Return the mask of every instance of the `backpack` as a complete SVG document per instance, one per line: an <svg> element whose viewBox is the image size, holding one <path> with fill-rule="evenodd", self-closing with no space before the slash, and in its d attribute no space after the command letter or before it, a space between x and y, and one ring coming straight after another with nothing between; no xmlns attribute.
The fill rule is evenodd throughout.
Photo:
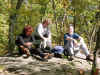
<svg viewBox="0 0 100 75"><path fill-rule="evenodd" d="M52 51L53 53L62 54L64 50L63 46L55 46L53 50L52 48Z"/></svg>

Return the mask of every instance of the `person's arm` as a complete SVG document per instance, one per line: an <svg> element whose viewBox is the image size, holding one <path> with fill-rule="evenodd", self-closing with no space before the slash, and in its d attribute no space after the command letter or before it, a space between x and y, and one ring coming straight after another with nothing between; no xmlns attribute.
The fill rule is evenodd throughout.
<svg viewBox="0 0 100 75"><path fill-rule="evenodd" d="M64 37L65 40L73 40L73 38L69 37L68 34L65 34Z"/></svg>
<svg viewBox="0 0 100 75"><path fill-rule="evenodd" d="M75 45L79 45L83 43L84 41L82 37L76 33L75 34L75 39L77 40L74 40ZM78 39L79 41L80 42L77 41Z"/></svg>
<svg viewBox="0 0 100 75"><path fill-rule="evenodd" d="M32 33L32 43L33 45L36 41L34 35Z"/></svg>
<svg viewBox="0 0 100 75"><path fill-rule="evenodd" d="M75 40L73 38L69 37L67 37L66 40Z"/></svg>
<svg viewBox="0 0 100 75"><path fill-rule="evenodd" d="M23 37L19 37L21 44L22 45L27 47L32 43L29 42L25 43Z"/></svg>
<svg viewBox="0 0 100 75"><path fill-rule="evenodd" d="M25 53L26 53L29 57L30 53L29 49L25 47L22 45L20 45L20 47L24 52Z"/></svg>
<svg viewBox="0 0 100 75"><path fill-rule="evenodd" d="M43 29L42 24L39 24L39 26L37 28L38 33L40 37L44 40L45 38L42 33L43 31L42 32Z"/></svg>
<svg viewBox="0 0 100 75"><path fill-rule="evenodd" d="M74 44L77 45L78 43L76 39L69 37L65 38L68 40L74 41Z"/></svg>
<svg viewBox="0 0 100 75"><path fill-rule="evenodd" d="M26 50L26 48L22 45L20 45L20 47L22 50Z"/></svg>
<svg viewBox="0 0 100 75"><path fill-rule="evenodd" d="M23 37L21 36L20 35L19 40L20 44L19 45L27 47L27 48L32 45L32 42L29 42L25 43Z"/></svg>
<svg viewBox="0 0 100 75"><path fill-rule="evenodd" d="M70 34L65 34L64 38L66 39L64 40L69 40L74 42L74 46L75 44L77 47L78 43L77 41L79 37L79 35L75 34L73 34L74 37L67 36Z"/></svg>
<svg viewBox="0 0 100 75"><path fill-rule="evenodd" d="M23 36L19 36L17 37L15 42L17 46L24 45L24 41L22 37Z"/></svg>
<svg viewBox="0 0 100 75"><path fill-rule="evenodd" d="M80 44L84 43L84 39L81 37L79 37L80 43Z"/></svg>
<svg viewBox="0 0 100 75"><path fill-rule="evenodd" d="M51 39L51 31L49 29L48 33L49 31L48 38Z"/></svg>
<svg viewBox="0 0 100 75"><path fill-rule="evenodd" d="M40 42L40 40L36 40L33 34L32 35L32 45L34 46L39 44Z"/></svg>

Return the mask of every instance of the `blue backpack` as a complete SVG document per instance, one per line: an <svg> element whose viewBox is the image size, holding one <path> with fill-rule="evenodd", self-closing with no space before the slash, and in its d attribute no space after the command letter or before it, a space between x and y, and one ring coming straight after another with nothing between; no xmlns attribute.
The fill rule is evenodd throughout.
<svg viewBox="0 0 100 75"><path fill-rule="evenodd" d="M52 51L53 53L62 54L64 50L63 46L55 46L53 50L52 48Z"/></svg>

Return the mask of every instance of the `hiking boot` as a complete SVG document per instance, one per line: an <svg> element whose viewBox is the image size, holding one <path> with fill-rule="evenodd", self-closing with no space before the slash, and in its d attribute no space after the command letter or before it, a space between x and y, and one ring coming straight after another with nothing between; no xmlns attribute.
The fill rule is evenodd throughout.
<svg viewBox="0 0 100 75"><path fill-rule="evenodd" d="M93 56L92 58L89 54L86 58L86 60L93 61Z"/></svg>

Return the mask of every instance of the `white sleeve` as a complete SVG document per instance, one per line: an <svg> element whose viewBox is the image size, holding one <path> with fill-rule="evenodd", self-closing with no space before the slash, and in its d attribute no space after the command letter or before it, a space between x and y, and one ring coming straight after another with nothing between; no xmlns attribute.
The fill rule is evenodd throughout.
<svg viewBox="0 0 100 75"><path fill-rule="evenodd" d="M81 37L79 37L81 45L83 42L84 44L84 39Z"/></svg>
<svg viewBox="0 0 100 75"><path fill-rule="evenodd" d="M44 39L43 34L42 35L43 29L42 24L39 24L37 30L40 37Z"/></svg>
<svg viewBox="0 0 100 75"><path fill-rule="evenodd" d="M51 39L51 32L49 30L49 33L48 38Z"/></svg>

